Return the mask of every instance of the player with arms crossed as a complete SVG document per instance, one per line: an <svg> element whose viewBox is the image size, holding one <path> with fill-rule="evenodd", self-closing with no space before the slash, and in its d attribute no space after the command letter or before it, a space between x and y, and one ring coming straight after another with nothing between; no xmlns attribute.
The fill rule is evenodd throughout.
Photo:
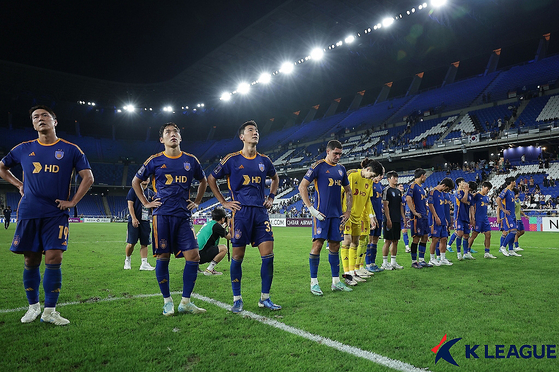
<svg viewBox="0 0 559 372"><path fill-rule="evenodd" d="M21 143L13 148L0 162L0 176L17 188L22 196L18 210L18 220L10 251L24 256L23 282L30 308L21 319L22 324L34 321L41 312L39 297L39 289L41 278L40 269L43 253L45 257L45 270L43 278L43 288L45 292L45 307L40 321L62 326L70 323L68 319L62 317L55 309L62 284L61 265L63 254L67 249L69 229L69 209L74 207L83 197L94 181L90 166L84 154L78 146L57 137L56 133L57 119L55 113L47 106L40 105L32 107L29 111L33 126L38 133L38 139ZM74 170L79 174L82 180L78 189L70 201L69 190ZM23 167L24 181L20 181L9 169L19 164Z"/></svg>
<svg viewBox="0 0 559 372"><path fill-rule="evenodd" d="M311 282L311 293L321 297L323 293L320 288L317 277L321 251L325 240L328 240L329 248L328 258L331 270L332 280L331 291L353 291L339 280L339 251L342 238L341 228L349 219L352 208L353 198L345 166L338 164L342 153L342 144L336 140L328 141L326 149L326 158L314 163L302 179L298 188L301 198L313 217L313 242L309 258ZM308 193L308 186L314 181L315 191L315 206L311 204ZM346 194L346 212L342 212L341 191L343 187Z"/></svg>
<svg viewBox="0 0 559 372"><path fill-rule="evenodd" d="M140 168L132 181L132 186L138 198L144 207L153 209L153 253L157 258L155 270L156 277L164 300L163 315L171 317L174 313L174 304L170 293L169 276L169 265L171 253L177 258L184 257L186 262L183 272L183 287L182 298L178 308L179 313L189 313L193 314L204 313L205 309L199 308L190 301L191 294L195 285L200 259L197 241L192 229L191 214L193 209L197 208L203 197L207 184L206 178L198 160L194 155L181 151L180 144L182 139L178 125L172 122L161 125L159 132L159 139L166 149L148 158ZM155 198L151 203L146 198L142 189L141 182L146 180L153 175ZM190 201L190 188L194 179L198 180L199 184L195 201Z"/></svg>
<svg viewBox="0 0 559 372"><path fill-rule="evenodd" d="M500 252L505 256L516 256L520 257L521 255L515 252L512 244L514 241L517 231L515 211L515 196L513 190L516 186L516 182L514 177L508 177L504 180L506 186L496 199L497 207L497 221L500 225L503 232L504 239L502 245L501 243ZM509 251L507 252L506 246L509 246Z"/></svg>
<svg viewBox="0 0 559 372"><path fill-rule="evenodd" d="M490 253L491 227L488 217L487 210L488 205L490 205L488 194L492 187L492 184L488 181L484 181L481 185L481 190L474 195L473 200L474 216L473 227L473 231L468 243L469 247L472 247L474 241L481 232L485 236L484 243L485 251L484 258L491 259L495 259L496 257Z"/></svg>
<svg viewBox="0 0 559 372"><path fill-rule="evenodd" d="M383 259L382 269L386 270L403 269L403 266L399 265L396 260L398 240L400 239L401 231L401 221L405 217L404 206L402 202L402 193L398 185L398 174L394 171L390 171L385 175L390 185L384 189L382 197L384 209L384 215L383 234L385 242L382 249ZM390 250L392 262L388 263L388 254Z"/></svg>
<svg viewBox="0 0 559 372"><path fill-rule="evenodd" d="M448 236L448 226L447 228L448 219L446 215L446 202L445 193L454 188L454 183L451 178L446 177L429 193L428 203L430 214L430 233L431 237L430 252L430 259L429 264L436 266L447 265L449 266L453 264L446 259L446 244ZM439 245L441 254L441 260L438 261L435 254L437 245Z"/></svg>
<svg viewBox="0 0 559 372"><path fill-rule="evenodd" d="M426 243L428 239L429 227L427 211L426 197L424 189L422 186L426 179L426 174L425 170L421 168L416 168L414 175L414 181L409 188L406 197L407 204L410 209L412 218L410 222L411 228L411 234L413 238L411 246L412 268L420 269L424 267L433 267L425 261L424 257L426 250ZM418 244L419 246L419 263L417 259Z"/></svg>
<svg viewBox="0 0 559 372"><path fill-rule="evenodd" d="M229 209L233 212L231 223L232 239L232 255L230 269L233 297L232 312L237 313L242 311L244 305L241 294L242 265L247 245L258 247L261 258L261 296L257 306L274 311L282 308L270 300L270 291L273 278L274 263L274 256L273 249L274 241L272 229L267 210L272 207L274 197L279 185L279 178L271 161L268 157L257 152L256 147L259 141L259 135L257 124L253 121L247 121L241 125L238 131L239 138L243 143L243 150L228 155L222 160L209 176L208 182L213 193L224 208ZM227 177L232 200L226 201L217 184L217 179ZM265 187L266 176L272 179L269 196L265 195Z"/></svg>

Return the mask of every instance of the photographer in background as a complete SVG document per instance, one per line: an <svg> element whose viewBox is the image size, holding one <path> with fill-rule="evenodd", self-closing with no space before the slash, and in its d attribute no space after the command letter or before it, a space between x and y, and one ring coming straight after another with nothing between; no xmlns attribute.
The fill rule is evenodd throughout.
<svg viewBox="0 0 559 372"><path fill-rule="evenodd" d="M231 240L231 235L229 231L228 221L226 213L224 209L220 207L216 207L212 212L212 219L203 225L197 235L197 239L200 252L200 264L210 262L210 264L203 273L208 276L215 275L222 275L222 272L215 271L215 266L222 260L227 253L227 246L218 243L221 237Z"/></svg>

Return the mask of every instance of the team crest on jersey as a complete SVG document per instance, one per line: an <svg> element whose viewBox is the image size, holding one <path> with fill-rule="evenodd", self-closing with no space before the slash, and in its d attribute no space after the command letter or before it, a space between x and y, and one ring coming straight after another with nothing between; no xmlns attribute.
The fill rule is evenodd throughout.
<svg viewBox="0 0 559 372"><path fill-rule="evenodd" d="M184 165L184 169L187 171L189 171L191 167L190 163L189 162L185 162Z"/></svg>
<svg viewBox="0 0 559 372"><path fill-rule="evenodd" d="M18 246L20 242L20 238L19 235L15 235L13 240L13 244L16 248Z"/></svg>
<svg viewBox="0 0 559 372"><path fill-rule="evenodd" d="M235 239L239 239L241 238L242 234L241 230L237 229L235 231Z"/></svg>
<svg viewBox="0 0 559 372"><path fill-rule="evenodd" d="M143 175L143 174L145 170L145 166L143 164L141 167L137 172L139 175Z"/></svg>
<svg viewBox="0 0 559 372"><path fill-rule="evenodd" d="M259 163L258 168L259 166L259 168L262 173L265 169L265 167L263 163Z"/></svg>
<svg viewBox="0 0 559 372"><path fill-rule="evenodd" d="M62 159L64 156L64 152L62 150L59 150L55 151L55 158L58 160Z"/></svg>
<svg viewBox="0 0 559 372"><path fill-rule="evenodd" d="M159 244L162 249L165 249L167 246L167 241L165 239L161 239L159 243L161 244Z"/></svg>
<svg viewBox="0 0 559 372"><path fill-rule="evenodd" d="M322 230L319 226L317 229L317 235L321 234Z"/></svg>
<svg viewBox="0 0 559 372"><path fill-rule="evenodd" d="M342 170L338 170L339 175L342 176L343 176L343 174Z"/></svg>

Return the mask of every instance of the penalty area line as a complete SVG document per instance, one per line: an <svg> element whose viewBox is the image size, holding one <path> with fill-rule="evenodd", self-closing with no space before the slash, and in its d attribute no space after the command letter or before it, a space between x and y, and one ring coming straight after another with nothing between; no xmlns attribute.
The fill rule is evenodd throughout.
<svg viewBox="0 0 559 372"><path fill-rule="evenodd" d="M429 370L425 368L419 368L407 363L397 360L389 358L379 354L364 350L318 335L293 327L281 322L245 310L238 314L238 315L255 320L261 323L326 346L340 351L398 371L407 372L428 372ZM144 294L122 297L112 297L103 299L91 298L87 300L62 303L57 304L57 307L74 305L99 303L139 298L161 297L161 293ZM203 301L221 308L230 312L232 306L205 296L194 293L190 297ZM20 307L11 309L0 309L0 314L26 311L29 307ZM181 291L170 292L173 295L182 294Z"/></svg>

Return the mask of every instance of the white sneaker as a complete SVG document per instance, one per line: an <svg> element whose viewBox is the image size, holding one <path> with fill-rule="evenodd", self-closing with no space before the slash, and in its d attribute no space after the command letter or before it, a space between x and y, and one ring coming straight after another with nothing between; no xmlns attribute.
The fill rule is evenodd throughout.
<svg viewBox="0 0 559 372"><path fill-rule="evenodd" d="M476 258L472 256L470 252L469 252L465 254L464 255L463 257L464 259L475 260Z"/></svg>
<svg viewBox="0 0 559 372"><path fill-rule="evenodd" d="M492 259L496 259L498 257L496 257L490 253L488 252L487 251L484 255L484 258Z"/></svg>
<svg viewBox="0 0 559 372"><path fill-rule="evenodd" d="M508 255L511 256L521 257L523 255L521 255L517 253L513 250L509 250Z"/></svg>
<svg viewBox="0 0 559 372"><path fill-rule="evenodd" d="M393 269L398 270L400 270L404 268L404 267L400 265L396 262L394 263L390 263L390 265Z"/></svg>
<svg viewBox="0 0 559 372"><path fill-rule="evenodd" d="M394 267L389 263L384 263L381 265L381 269L386 270L394 270Z"/></svg>
<svg viewBox="0 0 559 372"><path fill-rule="evenodd" d="M363 267L362 267L355 271L361 277L368 278L374 275L374 274L370 272Z"/></svg>
<svg viewBox="0 0 559 372"><path fill-rule="evenodd" d="M129 260L125 259L124 268L124 270L130 270L131 268L131 260Z"/></svg>
<svg viewBox="0 0 559 372"><path fill-rule="evenodd" d="M42 322L51 323L57 325L66 325L70 323L71 322L67 319L60 316L59 312L55 311L53 311L49 314L43 313L40 320Z"/></svg>
<svg viewBox="0 0 559 372"><path fill-rule="evenodd" d="M453 263L449 261L449 260L445 258L446 259L441 259L439 263L440 263L440 266L447 265L445 266L449 266L453 265Z"/></svg>
<svg viewBox="0 0 559 372"><path fill-rule="evenodd" d="M406 245L405 248L405 253L410 253L411 251L410 247L408 246L410 245Z"/></svg>
<svg viewBox="0 0 559 372"><path fill-rule="evenodd" d="M523 251L525 250L519 247L515 247L514 250L516 252Z"/></svg>
<svg viewBox="0 0 559 372"><path fill-rule="evenodd" d="M39 303L33 305L29 305L29 308L25 314L21 319L21 323L29 323L33 321L41 314L41 310L40 305Z"/></svg>
<svg viewBox="0 0 559 372"><path fill-rule="evenodd" d="M155 270L155 267L151 266L148 262L143 262L140 267L139 270L142 271L151 271Z"/></svg>
<svg viewBox="0 0 559 372"><path fill-rule="evenodd" d="M430 260L429 263L430 264L434 266L441 266L441 263L439 261L435 260Z"/></svg>
<svg viewBox="0 0 559 372"><path fill-rule="evenodd" d="M462 256L461 252L458 252L457 255L457 259L460 261L463 259Z"/></svg>
<svg viewBox="0 0 559 372"><path fill-rule="evenodd" d="M503 254L503 255L508 257L509 255L509 254L505 247L500 247L499 251Z"/></svg>

